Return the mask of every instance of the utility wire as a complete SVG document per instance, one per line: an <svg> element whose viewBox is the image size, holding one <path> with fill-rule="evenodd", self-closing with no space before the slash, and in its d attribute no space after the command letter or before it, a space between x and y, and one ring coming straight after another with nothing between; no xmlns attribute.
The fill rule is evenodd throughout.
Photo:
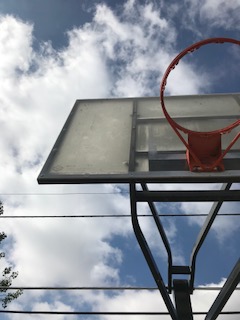
<svg viewBox="0 0 240 320"><path fill-rule="evenodd" d="M6 215L0 216L0 219L19 218L116 218L131 217L131 215L129 214L117 214L115 215L24 215L14 216ZM207 214L160 214L157 216L162 217L206 217L209 215ZM221 214L218 214L217 217L224 216L240 216L240 213L225 213ZM152 215L150 214L139 214L138 217L152 217Z"/></svg>
<svg viewBox="0 0 240 320"><path fill-rule="evenodd" d="M76 311L32 311L4 310L0 310L0 313L21 314L37 314L58 315L154 315L169 315L169 313L167 312L105 312L95 311L97 312L91 311L84 311L80 312ZM220 315L231 315L240 314L240 311L224 311L220 313L218 314ZM191 314L196 315L205 315L208 313L206 312L194 312Z"/></svg>
<svg viewBox="0 0 240 320"><path fill-rule="evenodd" d="M101 291L99 290L106 291L122 291L127 290L131 291L131 290L135 291L139 291L144 290L151 291L160 290L156 287L131 287L127 286L119 287L43 287L31 286L33 287L27 286L14 286L8 287L4 286L0 286L0 290L6 290L4 289L13 290L57 290L61 291L76 290L82 290ZM206 287L198 286L200 287L195 287L194 290L215 291L219 291L223 288L219 286L211 287ZM240 290L240 287L236 287L235 290ZM165 289L168 289L167 285Z"/></svg>
<svg viewBox="0 0 240 320"><path fill-rule="evenodd" d="M130 193L129 191L125 190L120 190L122 191L102 192L67 192L41 193L31 193L25 192L27 193L22 192L18 193L18 192L5 192L1 193L0 191L0 196L57 196L61 195L65 196L72 195L123 195L121 194L127 195L125 194L129 195ZM234 190L239 190L237 189L231 189ZM185 191L190 191L188 190L182 190ZM214 189L217 191L218 191L218 189Z"/></svg>
<svg viewBox="0 0 240 320"><path fill-rule="evenodd" d="M0 193L0 196L57 196L62 195L60 196L69 195L114 195L112 194L118 195L125 194L129 194L129 191L124 191L118 192L114 191L116 192L72 192L54 193Z"/></svg>

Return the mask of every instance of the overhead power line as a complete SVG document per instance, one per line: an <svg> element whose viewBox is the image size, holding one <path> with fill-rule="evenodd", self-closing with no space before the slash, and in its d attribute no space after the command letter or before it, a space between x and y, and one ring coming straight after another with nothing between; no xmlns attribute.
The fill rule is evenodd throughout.
<svg viewBox="0 0 240 320"><path fill-rule="evenodd" d="M127 286L115 287L86 287L85 286L79 287L49 287L51 286L46 287L40 286L42 287L36 286L12 286L10 287L0 286L0 290L4 289L13 290L55 290L63 291L66 290L66 291L73 290L86 290L99 291L103 290L110 291L119 291L130 290L137 291L146 290L151 291L160 290L156 287L131 287ZM198 286L200 287L195 287L194 290L219 291L223 288L219 286L210 287L210 286L206 287ZM236 287L235 290L240 290L240 287ZM165 289L168 289L167 285Z"/></svg>
<svg viewBox="0 0 240 320"><path fill-rule="evenodd" d="M0 196L60 196L79 195L120 195L125 194L123 195L128 195L130 194L128 190L120 190L122 191L102 192L85 191L77 192L52 192L46 193L36 192L0 192ZM193 189L187 189L185 190L181 190L184 191L188 191ZM233 187L231 190L235 190ZM217 191L219 189L213 189Z"/></svg>
<svg viewBox="0 0 240 320"><path fill-rule="evenodd" d="M160 315L169 315L169 313L167 312L113 312L105 311L107 312L95 311L35 311L5 310L0 310L0 313L17 314L37 314L58 315L125 315L140 315L138 316L145 315L153 315L151 316ZM225 311L220 313L220 314L225 315L231 315L240 314L240 311ZM196 315L205 315L208 313L206 312L194 312L191 314Z"/></svg>
<svg viewBox="0 0 240 320"><path fill-rule="evenodd" d="M57 196L62 195L60 196L69 195L114 195L112 194L118 195L125 194L129 194L129 191L123 191L119 192L113 191L115 192L68 192L50 193L0 193L0 196Z"/></svg>
<svg viewBox="0 0 240 320"><path fill-rule="evenodd" d="M131 215L129 214L115 214L117 215L109 214L111 215L104 214L106 215L100 214L95 214L93 215L18 215L12 216L14 215L8 215L0 216L0 219L19 218L122 218L131 217ZM209 215L207 214L160 214L157 216L162 217L206 217ZM240 213L225 213L221 214L218 214L217 217L226 216L240 216ZM139 214L138 217L152 217L152 215L150 214Z"/></svg>

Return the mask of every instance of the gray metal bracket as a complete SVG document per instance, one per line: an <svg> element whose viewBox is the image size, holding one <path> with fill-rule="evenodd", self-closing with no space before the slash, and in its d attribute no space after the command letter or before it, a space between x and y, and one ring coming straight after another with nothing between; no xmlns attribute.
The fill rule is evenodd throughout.
<svg viewBox="0 0 240 320"><path fill-rule="evenodd" d="M147 184L141 182L142 191L137 190L135 183L130 183L130 189L131 209L132 223L135 234L146 261L164 301L171 317L174 320L192 320L192 313L190 296L193 292L194 288L195 268L197 255L224 201L232 201L239 200L240 190L230 190L232 183L225 183L220 190L200 191L153 191L149 190ZM190 260L190 266L174 266L172 263L172 255L170 245L161 222L154 202L167 202L171 202L182 201L215 201L212 206L204 224L203 225L193 248ZM168 291L166 288L156 263L139 224L137 210L137 202L147 202L168 255ZM218 297L209 311L206 320L215 320L234 289L238 280L239 283L240 273L240 263L239 261L226 283L225 289L222 289ZM189 274L189 280L182 280L172 279L172 274L185 275ZM170 298L169 294L173 287L176 309ZM213 314L217 316L214 319Z"/></svg>
<svg viewBox="0 0 240 320"><path fill-rule="evenodd" d="M137 209L136 192L136 185L134 184L130 184L131 211L132 223L134 232L144 256L147 263L155 281L164 301L167 308L173 320L178 320L176 310L171 300L168 292L166 288L163 280L157 266L153 256L145 238L141 229L138 219Z"/></svg>

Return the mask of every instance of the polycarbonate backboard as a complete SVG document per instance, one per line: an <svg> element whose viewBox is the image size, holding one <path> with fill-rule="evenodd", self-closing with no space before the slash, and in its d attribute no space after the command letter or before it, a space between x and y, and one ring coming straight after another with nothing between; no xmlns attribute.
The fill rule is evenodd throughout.
<svg viewBox="0 0 240 320"><path fill-rule="evenodd" d="M185 154L185 147L168 123L163 114L159 97L142 98L107 99L89 100L77 100L50 154L38 178L38 183L95 183L152 182L217 181L240 181L240 140L236 142L224 161L226 170L222 172L204 173L198 173L190 172L186 163ZM170 115L182 126L195 131L210 131L222 128L239 119L240 109L240 94L221 94L217 95L202 95L166 97L166 107ZM228 134L222 135L222 150L226 147L239 130L238 126Z"/></svg>

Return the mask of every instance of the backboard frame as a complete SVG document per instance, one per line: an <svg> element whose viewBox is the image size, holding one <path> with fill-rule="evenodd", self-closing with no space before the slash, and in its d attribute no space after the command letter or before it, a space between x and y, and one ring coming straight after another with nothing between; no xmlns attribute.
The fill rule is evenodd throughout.
<svg viewBox="0 0 240 320"><path fill-rule="evenodd" d="M139 101L151 101L151 99L160 99L157 97L150 97L146 98L134 98L112 99L103 99L77 100L66 121L38 177L38 184L85 184L108 183L191 183L198 182L196 183L236 182L240 182L240 159L240 151L230 153L230 162L235 164L230 169L222 172L190 172L186 166L186 170L176 169L178 170L167 170L140 172L134 171L135 155L135 150L137 135L137 128L138 116L137 105ZM71 174L51 173L51 168L64 139L81 103L102 102L102 103L109 102L115 103L117 101L131 102L133 107L132 110L132 123L130 145L128 164L128 173L88 174ZM216 95L220 97L233 95L238 102L240 108L240 93L233 94L221 95ZM181 160L185 153L182 151L176 152L176 157L179 157L179 163L184 163L185 160ZM193 96L185 96L196 98L203 97L200 95L195 95ZM174 151L166 152L167 157L174 153ZM168 122L166 119L162 118L156 120ZM159 110L161 109L160 102L159 103ZM237 158L233 161L231 159L233 158ZM169 162L167 159L165 163ZM239 163L239 170L238 167L238 161ZM208 95L209 97L214 95Z"/></svg>

